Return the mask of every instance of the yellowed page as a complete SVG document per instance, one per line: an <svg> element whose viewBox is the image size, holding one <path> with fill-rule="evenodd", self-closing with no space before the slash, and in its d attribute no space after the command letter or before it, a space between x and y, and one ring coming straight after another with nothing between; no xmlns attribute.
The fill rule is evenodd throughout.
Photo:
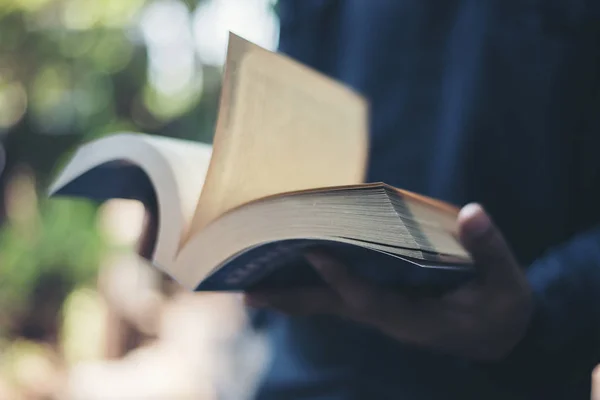
<svg viewBox="0 0 600 400"><path fill-rule="evenodd" d="M282 55L267 51L231 34L219 116L210 167L192 224L191 234L198 231L228 210L255 199L283 192L331 186L363 183L368 150L367 119L367 105L363 98L340 84Z"/></svg>

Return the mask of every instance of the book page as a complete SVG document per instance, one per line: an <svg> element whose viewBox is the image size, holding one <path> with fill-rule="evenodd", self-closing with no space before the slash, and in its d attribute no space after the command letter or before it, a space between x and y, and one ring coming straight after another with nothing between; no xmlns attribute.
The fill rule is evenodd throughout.
<svg viewBox="0 0 600 400"><path fill-rule="evenodd" d="M122 132L102 138L81 146L56 178L49 190L50 195L73 196L98 199L121 198L129 198L144 201L148 207L148 198L156 196L159 225L153 261L168 273L183 240L187 236L208 167L212 149L209 145L186 140L126 132Z"/></svg>
<svg viewBox="0 0 600 400"><path fill-rule="evenodd" d="M219 115L210 167L194 218L191 233L198 231L227 211L250 201L277 193L332 186L358 184L364 182L368 149L368 114L365 100L344 86L282 55L267 51L231 34Z"/></svg>

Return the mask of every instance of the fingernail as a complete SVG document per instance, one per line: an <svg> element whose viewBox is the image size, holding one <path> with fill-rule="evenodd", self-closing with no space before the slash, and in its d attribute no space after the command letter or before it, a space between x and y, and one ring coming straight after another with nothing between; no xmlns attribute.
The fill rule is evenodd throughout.
<svg viewBox="0 0 600 400"><path fill-rule="evenodd" d="M488 231L492 223L488 215L478 203L472 203L463 207L460 212L458 218L464 226L465 232L469 237L474 238L480 237Z"/></svg>

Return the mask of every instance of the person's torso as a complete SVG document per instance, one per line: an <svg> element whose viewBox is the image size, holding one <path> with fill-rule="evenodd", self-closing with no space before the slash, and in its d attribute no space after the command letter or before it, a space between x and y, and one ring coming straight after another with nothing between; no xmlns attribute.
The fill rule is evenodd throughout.
<svg viewBox="0 0 600 400"><path fill-rule="evenodd" d="M597 2L585 0L321 0L280 0L281 29L280 50L353 87L369 99L372 111L369 180L379 181L462 205L473 200L483 204L505 234L520 261L526 265L547 250L600 219L599 198L590 194L592 178L598 174L600 162L596 162L595 149L600 142L600 23ZM271 316L268 326L274 342L274 364L264 384L264 399L270 391L280 398L308 398L354 399L369 395L378 398L473 398L499 391L485 375L464 362L410 349L369 330L325 318L293 319ZM298 389L296 397L288 389Z"/></svg>

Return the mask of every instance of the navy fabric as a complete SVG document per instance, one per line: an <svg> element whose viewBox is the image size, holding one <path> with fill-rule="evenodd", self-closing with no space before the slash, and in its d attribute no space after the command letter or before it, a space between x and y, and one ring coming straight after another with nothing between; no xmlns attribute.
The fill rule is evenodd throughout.
<svg viewBox="0 0 600 400"><path fill-rule="evenodd" d="M509 357L497 363L483 364L432 353L398 343L370 329L330 318L288 318L275 314L262 314L262 321L272 340L274 359L257 397L263 399L553 399L589 399L590 373L600 354L600 161L597 152L600 147L600 18L595 0L279 0L281 22L280 51L350 85L369 99L372 109L369 180L381 181L461 205L471 201L481 202L499 225L527 272L536 296L536 315L528 335Z"/></svg>

